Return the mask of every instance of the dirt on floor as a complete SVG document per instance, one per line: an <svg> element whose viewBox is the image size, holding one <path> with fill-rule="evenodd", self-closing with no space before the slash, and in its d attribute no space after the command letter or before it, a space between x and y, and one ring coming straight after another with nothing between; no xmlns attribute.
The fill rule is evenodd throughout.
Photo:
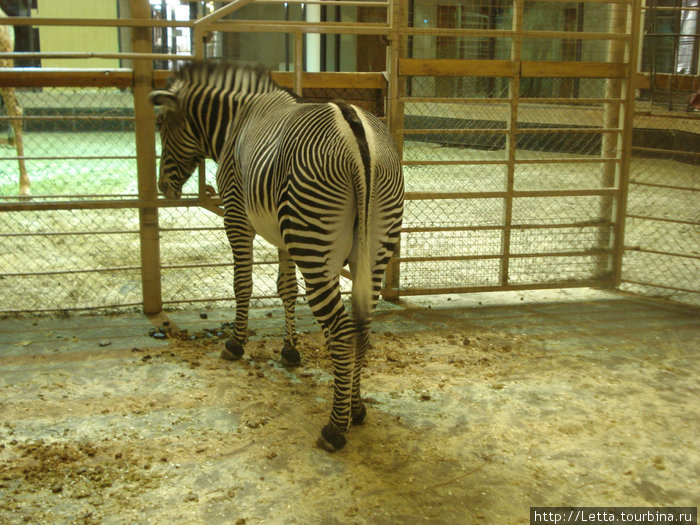
<svg viewBox="0 0 700 525"><path fill-rule="evenodd" d="M242 360L232 363L219 359L224 328L216 327L180 338L172 331L167 347L99 348L91 354L22 355L12 359L12 367L35 367L31 397L14 396L28 384L5 382L0 427L0 522L5 523L368 523L529 523L529 506L673 506L698 504L700 414L697 351L668 333L659 345L660 334L650 330L643 345L624 338L614 347L605 339L609 326L592 327L588 333L553 335L517 325L502 329L480 328L454 313L410 309L391 312L392 327L407 327L417 320L434 319L431 331L378 328L373 336L363 393L369 411L365 425L349 430L347 447L332 455L313 445L329 414L331 394L330 360L318 332L301 334L302 366L290 370L280 365L278 337L253 337Z"/></svg>

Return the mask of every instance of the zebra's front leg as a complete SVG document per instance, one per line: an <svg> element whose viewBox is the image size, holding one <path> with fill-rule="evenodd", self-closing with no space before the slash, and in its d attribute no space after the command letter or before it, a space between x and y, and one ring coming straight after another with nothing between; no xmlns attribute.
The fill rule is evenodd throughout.
<svg viewBox="0 0 700 525"><path fill-rule="evenodd" d="M244 346L248 336L248 315L250 300L252 293L252 269L254 232L244 223L226 215L224 221L227 234L232 248L234 259L234 292L236 300L236 318L234 324L233 337L227 340L221 354L221 358L228 360L237 360L241 358L244 352Z"/></svg>
<svg viewBox="0 0 700 525"><path fill-rule="evenodd" d="M301 357L297 349L298 337L295 328L295 307L297 299L298 291L296 276L296 267L289 253L284 250L279 250L279 270L277 282L278 293L283 302L285 313L285 333L281 355L283 363L288 366L295 366L301 363Z"/></svg>

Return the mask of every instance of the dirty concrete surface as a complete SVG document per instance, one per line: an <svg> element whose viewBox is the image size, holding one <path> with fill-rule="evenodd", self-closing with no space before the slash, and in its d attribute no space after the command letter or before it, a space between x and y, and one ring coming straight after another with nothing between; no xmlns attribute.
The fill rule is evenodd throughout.
<svg viewBox="0 0 700 525"><path fill-rule="evenodd" d="M255 309L251 315L252 336L242 361L231 363L218 359L229 311L168 312L152 318L136 314L0 320L0 523L231 523L376 524L529 523L529 506L696 506L699 500L700 370L700 315L697 309L625 295L571 290L539 294L535 292L429 297L382 305L376 316L363 393L369 411L365 425L349 430L347 447L332 455L313 446L328 417L331 397L330 359L307 307L299 306L302 366L286 370L279 361L283 323L282 308ZM154 328L170 333L166 340L149 336Z"/></svg>

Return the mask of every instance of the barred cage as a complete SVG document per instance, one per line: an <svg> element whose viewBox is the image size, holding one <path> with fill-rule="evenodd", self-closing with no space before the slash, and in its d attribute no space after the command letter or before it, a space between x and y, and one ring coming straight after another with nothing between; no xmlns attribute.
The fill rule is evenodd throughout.
<svg viewBox="0 0 700 525"><path fill-rule="evenodd" d="M2 214L0 262L0 312L16 312L206 306L233 307L233 262L216 204L205 188L214 182L216 166L209 160L187 184L183 201L155 199L156 157L160 148L152 126L153 111L144 98L153 85L163 85L169 71L153 71L150 65L170 66L189 57L151 46L144 34L157 34L151 41L164 45L174 27L185 27L191 36L193 56L263 61L279 84L317 102L343 98L384 118L401 151L406 188L405 216L400 246L386 276L385 297L433 293L572 287L611 287L698 304L700 208L697 203L700 119L687 100L698 87L698 2L683 0L682 5L620 1L573 2L506 0L408 0L391 2L329 3L321 9L292 2L264 2L218 8L225 17L202 11L189 21L121 20L134 34L132 52L98 56L133 61L133 68L94 71L0 70L0 86L15 88L21 108L23 156L14 149L10 111L0 115L0 133L10 136L0 148L0 210ZM255 244L254 299L260 304L276 300L277 250L258 237ZM32 198L17 196L18 165L23 161L31 181ZM672 46L660 36L663 22L674 29ZM31 27L29 18L15 21ZM259 46L271 42L265 54Z"/></svg>

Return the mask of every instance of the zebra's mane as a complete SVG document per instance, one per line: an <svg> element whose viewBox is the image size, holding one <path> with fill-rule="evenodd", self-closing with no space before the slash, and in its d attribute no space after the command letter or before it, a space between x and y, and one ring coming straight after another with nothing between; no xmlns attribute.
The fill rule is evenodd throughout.
<svg viewBox="0 0 700 525"><path fill-rule="evenodd" d="M262 93L280 89L270 77L268 70L264 67L257 64L230 62L196 61L182 64L172 81L172 87L182 89L186 86L193 87L208 86L227 91L236 91L244 93Z"/></svg>

